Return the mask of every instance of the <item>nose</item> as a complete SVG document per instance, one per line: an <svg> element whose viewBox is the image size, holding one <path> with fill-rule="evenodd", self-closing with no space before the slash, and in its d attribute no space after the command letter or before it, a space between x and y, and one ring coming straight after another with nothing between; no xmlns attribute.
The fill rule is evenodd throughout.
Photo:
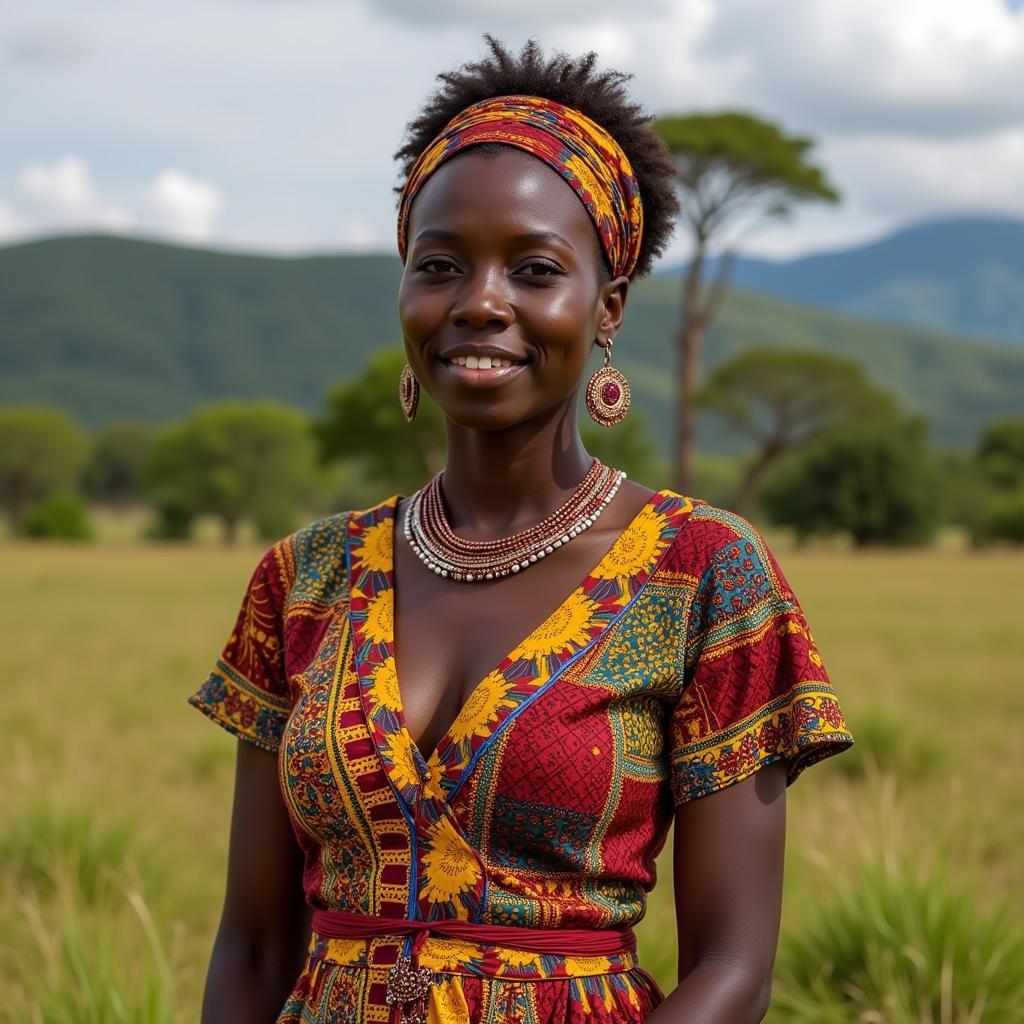
<svg viewBox="0 0 1024 1024"><path fill-rule="evenodd" d="M462 285L450 312L450 320L454 326L475 329L490 327L506 327L513 321L514 314L510 305L504 273L496 268L481 268L477 272L465 275Z"/></svg>

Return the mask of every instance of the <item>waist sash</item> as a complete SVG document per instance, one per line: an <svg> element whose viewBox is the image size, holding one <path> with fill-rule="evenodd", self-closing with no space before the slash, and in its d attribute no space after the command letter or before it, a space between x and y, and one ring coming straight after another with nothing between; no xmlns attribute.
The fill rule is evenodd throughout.
<svg viewBox="0 0 1024 1024"><path fill-rule="evenodd" d="M392 1019L396 1024L426 1024L426 999L432 980L432 971L418 966L417 955L430 934L488 945L502 946L526 952L567 956L609 956L636 952L635 934L630 927L615 929L562 929L488 925L457 919L441 919L430 921L379 917L336 910L316 909L312 918L312 930L326 938L373 938L414 936L409 956L401 956L389 972L385 1001L393 1008Z"/></svg>

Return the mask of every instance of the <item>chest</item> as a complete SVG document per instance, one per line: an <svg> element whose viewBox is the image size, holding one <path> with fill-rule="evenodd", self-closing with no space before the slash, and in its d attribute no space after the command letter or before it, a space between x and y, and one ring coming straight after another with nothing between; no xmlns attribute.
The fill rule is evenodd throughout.
<svg viewBox="0 0 1024 1024"><path fill-rule="evenodd" d="M607 547L610 540L597 531L579 539L575 550L568 547L519 575L488 584L457 583L439 577L424 568L402 538L395 537L395 660L406 726L424 756L428 756L482 681L533 634L561 618L559 611Z"/></svg>

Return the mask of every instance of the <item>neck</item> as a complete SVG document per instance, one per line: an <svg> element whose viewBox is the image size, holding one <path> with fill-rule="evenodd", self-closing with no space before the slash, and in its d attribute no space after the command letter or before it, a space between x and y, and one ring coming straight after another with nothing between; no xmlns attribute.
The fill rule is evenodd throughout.
<svg viewBox="0 0 1024 1024"><path fill-rule="evenodd" d="M462 428L452 423L448 425L448 457L443 479L443 489L451 526L468 539L496 539L534 525L562 505L589 470L593 460L583 445L576 422L575 407L571 406L546 422L539 424L524 424L506 431L483 431Z"/></svg>

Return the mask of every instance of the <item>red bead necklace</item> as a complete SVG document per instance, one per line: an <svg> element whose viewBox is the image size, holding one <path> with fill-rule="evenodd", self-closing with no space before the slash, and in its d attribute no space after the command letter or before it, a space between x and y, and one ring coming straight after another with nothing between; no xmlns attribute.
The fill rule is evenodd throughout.
<svg viewBox="0 0 1024 1024"><path fill-rule="evenodd" d="M458 537L450 527L445 509L439 473L410 498L403 523L404 533L413 551L424 564L438 575L460 581L477 582L495 579L525 570L592 526L615 496L626 473L606 467L596 458L587 473L565 503L534 526L507 537L489 541L476 541Z"/></svg>

